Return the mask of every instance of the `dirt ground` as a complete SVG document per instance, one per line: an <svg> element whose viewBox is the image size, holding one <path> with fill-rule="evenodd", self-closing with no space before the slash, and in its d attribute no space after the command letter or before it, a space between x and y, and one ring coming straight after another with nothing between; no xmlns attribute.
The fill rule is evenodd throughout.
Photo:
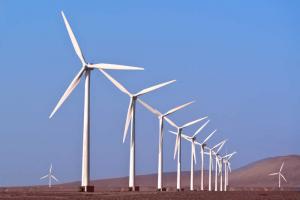
<svg viewBox="0 0 300 200"><path fill-rule="evenodd" d="M68 199L76 200L87 199L91 200L102 199L108 200L112 199L123 200L147 199L160 200L178 200L190 199L207 200L250 200L300 200L300 192L288 191L272 191L267 192L249 191L241 191L219 192L186 192L188 191L180 192L99 192L86 194L77 192L50 191L14 191L11 190L7 191L0 191L0 199L6 199L13 200L11 199L28 200L48 200L52 199L59 200L70 200Z"/></svg>

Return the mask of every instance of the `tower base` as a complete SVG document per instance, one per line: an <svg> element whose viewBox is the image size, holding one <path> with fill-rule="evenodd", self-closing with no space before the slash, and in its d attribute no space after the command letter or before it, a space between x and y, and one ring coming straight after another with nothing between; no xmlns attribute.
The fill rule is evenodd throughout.
<svg viewBox="0 0 300 200"><path fill-rule="evenodd" d="M79 188L79 192L94 192L94 186L80 186Z"/></svg>
<svg viewBox="0 0 300 200"><path fill-rule="evenodd" d="M162 191L166 191L166 189L167 188L163 187L159 189L156 190L160 192Z"/></svg>
<svg viewBox="0 0 300 200"><path fill-rule="evenodd" d="M129 186L128 191L140 191L140 187L138 186L134 186L136 187L130 187Z"/></svg>

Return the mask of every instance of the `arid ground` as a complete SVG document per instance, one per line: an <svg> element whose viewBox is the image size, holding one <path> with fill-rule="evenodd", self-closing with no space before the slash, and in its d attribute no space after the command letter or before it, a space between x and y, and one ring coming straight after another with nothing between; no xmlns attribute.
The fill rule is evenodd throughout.
<svg viewBox="0 0 300 200"><path fill-rule="evenodd" d="M300 155L285 156L266 159L250 164L242 168L233 171L230 175L229 183L231 191L225 192L210 192L206 191L202 192L198 191L194 192L189 192L189 172L182 172L182 185L185 190L182 192L176 192L176 172L164 173L164 185L167 189L167 192L156 192L157 175L155 174L136 176L136 184L140 187L141 192L127 192L128 181L128 177L108 179L98 180L94 180L90 183L95 186L95 193L88 193L88 194L77 192L80 182L63 183L55 185L49 189L46 185L42 186L12 187L0 188L0 199L23 199L27 200L60 199L124 199L184 199L226 200L282 200L300 200ZM268 176L269 173L275 170L278 165L279 167L284 160L286 163L286 167L284 173L289 183L282 183L282 190L278 191L278 183L276 178ZM199 171L195 172L195 188L199 189ZM207 181L205 182L205 187L207 190ZM207 170L205 176L205 181L207 178Z"/></svg>
<svg viewBox="0 0 300 200"><path fill-rule="evenodd" d="M0 199L8 199L41 200L59 199L61 200L74 199L72 200L87 199L125 199L131 200L138 199L160 199L165 200L172 199L184 199L223 200L276 200L300 200L300 192L284 191L271 191L267 192L263 191L242 191L220 192L186 192L188 191L180 192L99 192L86 194L77 192L48 191L30 191L26 190L22 191L20 190L16 191L10 190L12 191L0 191Z"/></svg>

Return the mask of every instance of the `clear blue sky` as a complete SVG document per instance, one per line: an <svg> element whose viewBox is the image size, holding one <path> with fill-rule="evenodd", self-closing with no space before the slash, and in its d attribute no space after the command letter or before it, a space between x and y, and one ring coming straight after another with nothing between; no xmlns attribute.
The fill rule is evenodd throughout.
<svg viewBox="0 0 300 200"><path fill-rule="evenodd" d="M0 145L1 158L0 165L0 185L20 185L41 184L39 177L45 174L52 161L57 178L64 182L80 180L81 174L82 127L83 107L83 82L75 91L50 121L48 117L61 95L80 68L80 62L74 51L59 11L64 10L87 60L94 63L101 62L141 66L147 70L139 72L109 72L133 92L156 83L173 79L178 79L176 83L151 94L145 95L143 99L163 112L173 107L191 100L197 101L194 105L173 115L172 119L180 124L208 115L212 121L199 137L203 138L215 128L219 130L210 142L210 146L224 138L230 139L223 152L239 151L232 163L235 169L255 160L271 156L300 153L299 141L300 97L299 93L300 55L300 1L177 1L85 1L81 3L70 1L2 1L0 3L0 46L1 64ZM129 143L122 144L122 134L129 98L117 89L98 71L93 71L91 94L91 175L93 179L124 176L128 176ZM156 118L139 105L137 111L137 174L156 173L157 164L158 122ZM174 136L167 133L165 139L165 171L176 171L176 163L172 158L174 147ZM183 169L188 171L190 162L190 145L184 141L183 148ZM187 130L191 135L199 125Z"/></svg>

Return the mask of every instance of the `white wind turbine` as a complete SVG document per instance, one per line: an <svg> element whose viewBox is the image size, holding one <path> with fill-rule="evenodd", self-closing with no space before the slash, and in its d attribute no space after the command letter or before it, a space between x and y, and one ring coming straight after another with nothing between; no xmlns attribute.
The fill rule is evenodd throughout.
<svg viewBox="0 0 300 200"><path fill-rule="evenodd" d="M232 153L227 155L223 157L224 167L225 178L224 182L225 180L224 187L224 191L227 191L227 188L229 184L228 185L229 181L229 170L231 173L231 165L229 161L232 157L232 156L236 154L238 152L234 152Z"/></svg>
<svg viewBox="0 0 300 200"><path fill-rule="evenodd" d="M217 157L218 158L219 166L220 180L220 191L223 191L223 168L224 158L226 158L226 156L221 157L219 154Z"/></svg>
<svg viewBox="0 0 300 200"><path fill-rule="evenodd" d="M219 147L219 149L215 152L216 151L212 151L215 157L215 183L214 181L215 185L214 190L217 191L218 191L218 171L221 175L222 165L220 159L220 157L219 152L227 140ZM222 191L221 188L220 186L220 191ZM222 181L222 178L221 179Z"/></svg>
<svg viewBox="0 0 300 200"><path fill-rule="evenodd" d="M286 183L288 181L286 179L281 172L283 168L284 164L284 162L283 162L280 168L279 172L275 173L268 174L271 176L278 175L278 187L281 188L281 178L283 178Z"/></svg>
<svg viewBox="0 0 300 200"><path fill-rule="evenodd" d="M135 184L135 118L136 102L140 96L144 95L145 94L158 89L162 87L172 83L176 81L174 80L170 81L159 84L142 90L140 92L133 94L129 92L126 88L117 81L110 75L103 70L99 69L117 88L121 91L126 94L130 97L130 101L127 114L124 133L123 138L123 142L124 144L125 140L128 130L130 122L131 124L131 129L130 150L130 160L129 181L129 189L134 191L135 189L136 191Z"/></svg>
<svg viewBox="0 0 300 200"><path fill-rule="evenodd" d="M89 186L90 178L90 157L89 153L90 139L90 73L94 68L98 69L127 70L141 70L144 68L133 67L120 65L110 64L91 64L86 62L76 39L68 22L63 12L61 12L63 17L64 22L76 53L82 63L82 67L69 86L61 98L51 114L49 118L51 118L54 114L60 107L72 92L76 88L80 81L83 75L85 76L85 85L84 108L83 132L83 139L82 162L82 173L81 186L81 190L86 192L93 191L93 187Z"/></svg>
<svg viewBox="0 0 300 200"><path fill-rule="evenodd" d="M204 149L206 145L206 143L212 136L217 130L214 130L210 135L206 137L202 143L196 141L195 143L200 146L201 163L201 183L200 188L202 192L204 189Z"/></svg>
<svg viewBox="0 0 300 200"><path fill-rule="evenodd" d="M48 178L48 187L51 188L52 186L52 179L54 179L57 183L58 181L58 180L52 173L52 164L51 164L49 169L49 173L46 175L40 178L40 180L47 178Z"/></svg>
<svg viewBox="0 0 300 200"><path fill-rule="evenodd" d="M187 123L182 126L179 126L174 123L173 125L177 128L177 132L170 131L170 132L175 134L176 136L175 148L174 153L174 160L176 157L176 153L177 155L177 189L178 191L181 190L181 141L182 131L183 129L199 122L207 118L207 116L202 118L201 118L191 122Z"/></svg>
<svg viewBox="0 0 300 200"><path fill-rule="evenodd" d="M212 161L213 157L212 159L213 152L217 153L218 152L220 151L224 144L225 144L226 140L224 140L222 141L214 146L215 147L210 148L206 146L205 147L209 152L207 153L206 151L205 154L209 155L209 191L211 191L211 187L212 173ZM217 151L214 151L217 147L218 148Z"/></svg>
<svg viewBox="0 0 300 200"><path fill-rule="evenodd" d="M158 117L159 121L159 141L158 160L158 176L157 189L158 191L162 191L163 189L163 179L162 175L163 171L163 135L164 135L163 131L164 125L164 121L167 121L170 125L175 126L173 122L166 116L168 116L185 107L195 102L193 101L174 108L163 114L149 105L143 101L139 99L137 100L147 109Z"/></svg>
<svg viewBox="0 0 300 200"><path fill-rule="evenodd" d="M196 137L199 132L208 124L210 120L206 120L208 121L202 125L194 134L193 136L188 136L184 134L182 134L182 137L188 141L191 142L191 163L190 180L190 190L193 191L194 191L194 164L196 164L196 146L195 148L196 141ZM176 134L175 132L172 133Z"/></svg>
<svg viewBox="0 0 300 200"><path fill-rule="evenodd" d="M221 175L222 165L220 159L219 153L213 152L213 153L215 156L215 167L216 165L215 170L215 188L214 186L215 191L218 191L218 173L220 173ZM220 186L220 190L221 192L221 188Z"/></svg>

